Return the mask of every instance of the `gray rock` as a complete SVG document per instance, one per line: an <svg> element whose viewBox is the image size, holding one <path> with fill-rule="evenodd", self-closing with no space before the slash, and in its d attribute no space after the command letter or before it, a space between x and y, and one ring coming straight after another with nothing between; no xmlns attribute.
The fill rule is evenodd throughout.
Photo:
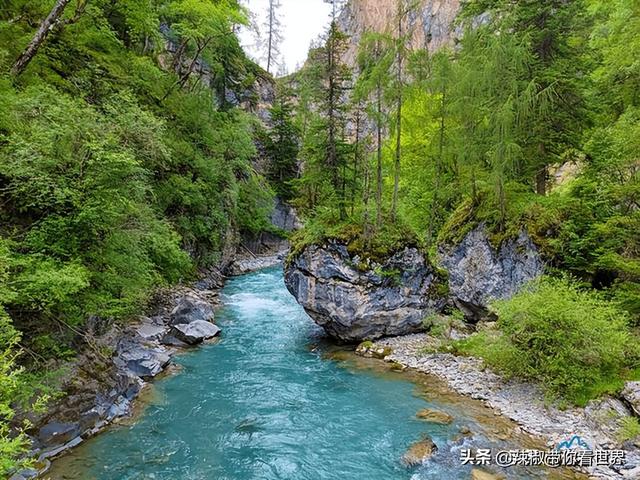
<svg viewBox="0 0 640 480"><path fill-rule="evenodd" d="M591 400L584 409L585 416L591 427L591 434L597 444L604 445L610 448L616 447L616 444L601 439L605 438L614 439L618 436L619 432L622 427L624 419L630 416L631 412L622 401L613 398L605 397L601 399Z"/></svg>
<svg viewBox="0 0 640 480"><path fill-rule="evenodd" d="M170 361L170 355L159 348L148 348L126 339L121 341L118 347L118 356L114 359L114 363L119 367L124 367L127 371L136 376L146 378L153 377L160 373Z"/></svg>
<svg viewBox="0 0 640 480"><path fill-rule="evenodd" d="M83 441L82 437L78 436L67 443L58 447L46 450L41 453L37 461L42 461L48 458L53 458L68 450L77 446Z"/></svg>
<svg viewBox="0 0 640 480"><path fill-rule="evenodd" d="M454 247L441 247L439 251L440 265L448 271L450 293L457 306L470 319L477 321L486 316L486 308L491 300L508 298L517 292L525 283L542 275L544 266L536 247L526 232L522 231L516 239L506 240L497 251L489 241L484 226L480 225L469 233L460 244Z"/></svg>
<svg viewBox="0 0 640 480"><path fill-rule="evenodd" d="M128 415L131 410L131 403L128 399L123 396L119 396L117 400L109 409L107 413L107 419L108 421Z"/></svg>
<svg viewBox="0 0 640 480"><path fill-rule="evenodd" d="M167 329L164 326L153 324L150 319L148 323L142 323L136 330L137 334L142 338L147 341L159 340L163 336Z"/></svg>
<svg viewBox="0 0 640 480"><path fill-rule="evenodd" d="M212 306L207 302L192 295L186 295L180 299L177 305L171 313L170 320L170 325L187 324L196 321L201 321L210 322L214 317L214 312Z"/></svg>
<svg viewBox="0 0 640 480"><path fill-rule="evenodd" d="M361 263L360 258L350 256L345 246L338 243L330 243L324 246L310 246L285 266L285 283L288 289L318 325L322 326L328 334L341 340L351 342L412 333L421 329L423 319L429 314L442 308L446 302L433 293L437 280L434 272L425 259L424 255L414 248L406 248L391 257L382 265L372 264L362 270L355 266Z"/></svg>
<svg viewBox="0 0 640 480"><path fill-rule="evenodd" d="M194 345L202 342L207 339L214 337L220 333L220 328L209 322L199 320L186 324L173 325L171 332L176 338L190 345Z"/></svg>
<svg viewBox="0 0 640 480"><path fill-rule="evenodd" d="M161 343L168 346L182 348L190 346L186 343L176 338L173 334L169 333L162 338Z"/></svg>
<svg viewBox="0 0 640 480"><path fill-rule="evenodd" d="M286 231L293 231L302 228L302 224L300 221L294 208L283 202L280 198L276 198L274 208L271 214L271 223L276 227Z"/></svg>
<svg viewBox="0 0 640 480"><path fill-rule="evenodd" d="M627 382L620 396L633 410L636 415L640 416L640 382L636 381L631 382Z"/></svg>
<svg viewBox="0 0 640 480"><path fill-rule="evenodd" d="M71 423L65 423L51 422L39 429L38 438L42 446L47 447L65 444L80 434L80 424L75 422Z"/></svg>

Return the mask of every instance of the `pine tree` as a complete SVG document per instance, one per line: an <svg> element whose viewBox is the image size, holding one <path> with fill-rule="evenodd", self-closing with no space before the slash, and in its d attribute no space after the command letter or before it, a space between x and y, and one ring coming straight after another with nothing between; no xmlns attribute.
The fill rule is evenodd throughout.
<svg viewBox="0 0 640 480"><path fill-rule="evenodd" d="M269 160L268 178L271 182L277 194L282 200L287 201L291 199L293 195L291 181L297 177L298 171L297 165L299 148L299 132L294 122L292 105L290 101L290 92L282 89L278 93L276 101L270 111L272 127L269 133L265 147L266 153Z"/></svg>

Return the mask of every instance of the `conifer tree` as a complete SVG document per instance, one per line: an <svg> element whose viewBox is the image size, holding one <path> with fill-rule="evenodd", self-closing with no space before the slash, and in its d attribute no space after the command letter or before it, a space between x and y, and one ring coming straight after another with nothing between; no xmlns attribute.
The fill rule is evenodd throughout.
<svg viewBox="0 0 640 480"><path fill-rule="evenodd" d="M281 0L269 0L267 11L267 15L263 26L265 31L266 38L265 43L265 47L266 68L267 72L271 73L274 66L278 64L278 60L280 55L280 45L282 41L281 24L279 10L281 7Z"/></svg>

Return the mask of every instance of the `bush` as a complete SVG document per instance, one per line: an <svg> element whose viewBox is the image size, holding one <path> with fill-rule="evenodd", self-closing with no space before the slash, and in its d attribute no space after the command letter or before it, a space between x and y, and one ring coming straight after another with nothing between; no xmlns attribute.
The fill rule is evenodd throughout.
<svg viewBox="0 0 640 480"><path fill-rule="evenodd" d="M632 348L632 336L628 327L628 315L617 304L604 300L595 291L582 291L568 278L559 279L544 277L529 286L509 300L495 301L491 307L499 317L499 332L483 332L457 343L456 347L460 352L482 356L490 366L510 375L539 381L548 394L563 398L578 405L584 405L589 400L605 393L613 393L621 388L628 371L637 358Z"/></svg>

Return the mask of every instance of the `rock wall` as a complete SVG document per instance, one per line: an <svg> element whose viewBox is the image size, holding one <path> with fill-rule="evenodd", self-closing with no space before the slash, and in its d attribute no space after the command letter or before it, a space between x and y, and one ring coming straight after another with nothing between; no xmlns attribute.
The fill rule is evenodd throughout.
<svg viewBox="0 0 640 480"><path fill-rule="evenodd" d="M360 257L350 255L345 245L333 242L322 246L311 246L291 260L285 268L285 282L288 289L312 318L332 336L343 341L350 342L411 333L420 330L423 319L431 313L444 307L445 300L436 296L438 278L423 255L416 248L406 248L392 256L384 264L371 263L362 269Z"/></svg>
<svg viewBox="0 0 640 480"><path fill-rule="evenodd" d="M416 9L407 16L405 30L412 33L410 45L413 49L425 48L433 52L447 45L452 45L458 33L455 28L454 21L460 9L461 0L419 0ZM397 0L349 0L341 14L339 21L341 29L351 37L349 48L344 59L350 65L354 65L357 54L357 45L364 34L368 32L378 32L393 31L397 8Z"/></svg>
<svg viewBox="0 0 640 480"><path fill-rule="evenodd" d="M497 249L492 246L483 225L479 225L465 236L461 243L453 247L441 247L439 251L439 263L449 273L449 286L451 298L456 305L469 319L478 320L486 314L486 307L490 300L508 298L527 282L543 274L544 265L536 247L526 232L522 231L517 238L507 240Z"/></svg>

